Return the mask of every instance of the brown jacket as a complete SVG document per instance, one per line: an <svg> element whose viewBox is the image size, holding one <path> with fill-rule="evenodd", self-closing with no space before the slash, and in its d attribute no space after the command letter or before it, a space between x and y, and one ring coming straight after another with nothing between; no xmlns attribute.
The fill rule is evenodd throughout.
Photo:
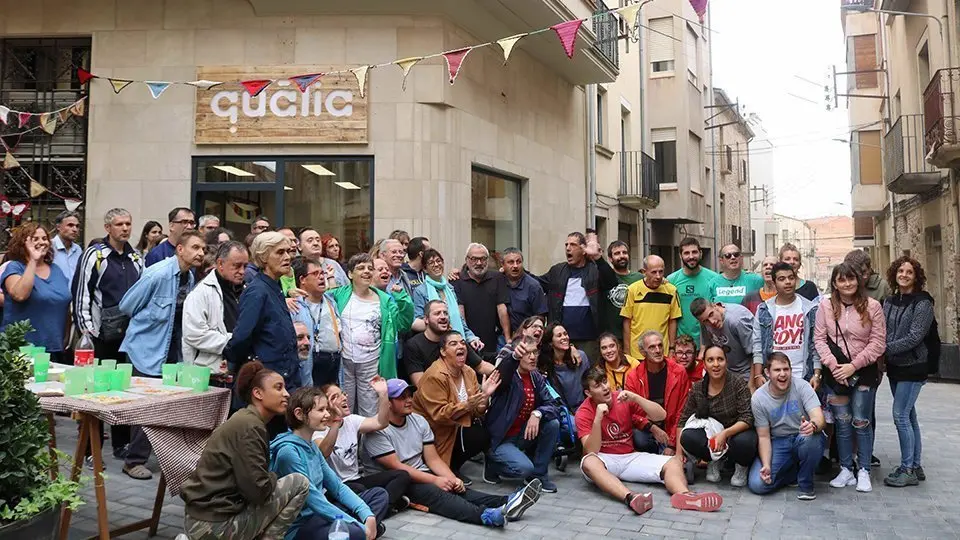
<svg viewBox="0 0 960 540"><path fill-rule="evenodd" d="M420 380L414 399L414 409L425 417L434 433L436 449L441 457L448 465L451 461L452 455L457 436L458 427L470 427L473 417L466 409L466 403L459 402L457 395L458 386L447 365L443 360L439 359L428 368ZM475 371L465 365L462 370L463 381L468 396L478 393L480 389ZM483 411L479 411L478 416L482 417ZM482 407L485 411L486 404Z"/></svg>

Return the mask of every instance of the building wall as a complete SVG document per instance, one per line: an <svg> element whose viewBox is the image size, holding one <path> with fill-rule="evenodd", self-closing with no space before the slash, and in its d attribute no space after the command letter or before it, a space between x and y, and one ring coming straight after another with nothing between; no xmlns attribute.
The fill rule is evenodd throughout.
<svg viewBox="0 0 960 540"><path fill-rule="evenodd" d="M366 154L375 156L374 238L383 237L396 227L429 236L453 264L470 238L471 163L486 166L526 179L523 198L524 242L532 268L543 268L562 256L562 240L556 231L582 227L585 222L584 99L582 90L567 83L525 54L521 45L504 68L501 53L493 47L472 52L454 87L449 86L443 59L424 62L412 70L403 92L399 68L372 70L369 77L369 145L268 145L194 146L194 89L175 85L154 101L144 87L132 87L116 96L105 83L94 81L91 92L85 229L100 231L100 217L109 207L124 206L134 214L136 230L148 218L164 222L168 208L190 204L191 155L317 155ZM97 0L55 0L30 4L3 2L0 36L92 35L92 71L101 76L153 80L194 80L197 66L228 65L254 66L292 64L349 65L372 63L451 49L480 42L440 18L399 16L256 17L246 0L169 0L165 2Z"/></svg>
<svg viewBox="0 0 960 540"><path fill-rule="evenodd" d="M803 264L805 278L814 280L822 290L827 290L829 283L829 278L833 268L843 262L844 257L853 249L853 219L849 216L830 216L826 217L806 220L805 222L811 233L812 246L815 257L804 257Z"/></svg>
<svg viewBox="0 0 960 540"><path fill-rule="evenodd" d="M753 254L755 250L751 238L750 170L751 155L749 150L754 134L740 114L737 105L730 102L734 99L721 93L719 89L715 93L714 105L713 114L719 114L712 123L722 126L715 129L717 133L717 144L708 154L716 153L718 165L718 188L723 196L723 214L721 218L721 245L734 241L732 226L739 227L741 237L738 242L743 253L745 266L750 267L754 261ZM742 168L745 161L746 171ZM729 157L726 151L730 148Z"/></svg>

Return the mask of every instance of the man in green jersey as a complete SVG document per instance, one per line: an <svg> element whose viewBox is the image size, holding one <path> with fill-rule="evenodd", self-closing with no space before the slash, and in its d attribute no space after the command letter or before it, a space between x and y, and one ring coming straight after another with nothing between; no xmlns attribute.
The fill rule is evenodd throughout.
<svg viewBox="0 0 960 540"><path fill-rule="evenodd" d="M680 243L679 249L683 267L668 276L667 281L675 286L679 296L682 314L678 327L678 335L688 335L692 337L695 344L700 345L700 322L690 313L690 304L696 297L709 297L712 293L711 285L713 281L719 274L701 265L702 253L698 239L686 236Z"/></svg>
<svg viewBox="0 0 960 540"><path fill-rule="evenodd" d="M765 283L760 275L742 271L743 259L740 247L732 243L724 246L721 250L721 266L724 270L712 281L710 303L720 303L741 304L745 296L762 288Z"/></svg>

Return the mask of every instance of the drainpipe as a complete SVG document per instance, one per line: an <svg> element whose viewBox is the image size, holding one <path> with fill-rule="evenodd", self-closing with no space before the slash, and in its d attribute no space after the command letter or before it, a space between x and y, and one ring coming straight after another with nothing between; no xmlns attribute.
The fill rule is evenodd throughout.
<svg viewBox="0 0 960 540"><path fill-rule="evenodd" d="M717 156L718 152L716 146L716 130L711 128L711 146L712 150L711 163L711 179L713 195L713 222L714 226L713 243L713 267L714 271L719 271L719 252L720 248L719 244L719 240L721 232L719 228L719 217L717 175ZM713 48L712 39L709 42L709 53L708 57L710 78L709 91L709 104L712 105L714 100L713 63ZM712 28L712 10L708 10L708 27Z"/></svg>
<svg viewBox="0 0 960 540"><path fill-rule="evenodd" d="M893 192L891 192L886 184L886 145L881 143L881 155L884 162L884 187L888 194L888 202L890 209L890 214L893 249L893 253L889 253L891 261L899 257L899 248L897 231L896 210L896 203ZM886 110L892 121L892 103L890 67L889 49L889 36L886 30L886 25L882 19L882 15L878 14L877 19L878 27L882 36L884 50L887 51L887 58L885 58L885 67L884 76L886 97L887 95ZM884 124L886 128L889 129L889 125Z"/></svg>
<svg viewBox="0 0 960 540"><path fill-rule="evenodd" d="M587 118L586 127L586 156L587 190L587 228L595 228L596 220L596 141L597 112L595 107L597 92L597 84L587 84L585 88L585 94Z"/></svg>
<svg viewBox="0 0 960 540"><path fill-rule="evenodd" d="M640 69L639 86L640 120L640 136L639 147L641 151L641 174L643 174L643 153L645 152L647 121L646 117L647 111L645 95L647 72L644 55L643 39L644 27L637 28L638 36L638 52ZM641 210L641 217L642 241L643 258L647 256L651 253L651 242L652 228L648 218L648 210ZM644 2L639 9L638 16L642 21L642 9L644 4L649 2ZM641 176L641 186L645 184Z"/></svg>

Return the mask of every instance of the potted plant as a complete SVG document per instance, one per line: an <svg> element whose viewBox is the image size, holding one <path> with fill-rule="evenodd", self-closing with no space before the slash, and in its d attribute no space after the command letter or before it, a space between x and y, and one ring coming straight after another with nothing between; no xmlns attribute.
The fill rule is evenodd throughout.
<svg viewBox="0 0 960 540"><path fill-rule="evenodd" d="M49 478L50 457L48 446L50 437L45 416L35 395L24 386L32 370L28 359L19 352L19 348L27 344L25 335L32 329L27 321L10 325L0 336L0 540L15 539L53 539L58 531L61 511L64 505L74 509L83 503L79 495L80 484L60 474L54 481Z"/></svg>

